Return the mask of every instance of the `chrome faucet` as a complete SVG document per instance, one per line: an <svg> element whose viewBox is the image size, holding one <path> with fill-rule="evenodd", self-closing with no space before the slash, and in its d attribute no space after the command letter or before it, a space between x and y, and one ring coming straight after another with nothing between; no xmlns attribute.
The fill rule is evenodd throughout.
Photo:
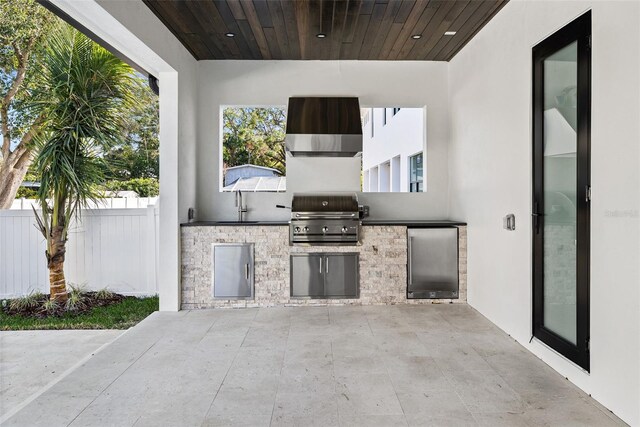
<svg viewBox="0 0 640 427"><path fill-rule="evenodd" d="M236 193L235 206L237 207L238 215L238 222L243 222L243 213L246 213L247 211L246 203L244 207L243 204L243 200L242 191L238 190L234 193Z"/></svg>

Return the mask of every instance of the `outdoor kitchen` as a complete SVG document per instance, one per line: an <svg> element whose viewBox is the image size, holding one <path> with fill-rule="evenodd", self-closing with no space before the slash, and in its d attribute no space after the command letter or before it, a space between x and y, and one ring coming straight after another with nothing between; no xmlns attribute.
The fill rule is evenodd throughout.
<svg viewBox="0 0 640 427"><path fill-rule="evenodd" d="M291 246L289 242L289 225L285 223L222 224L213 223L184 225L181 230L182 248L182 308L240 307L343 304L363 305L370 304L407 304L441 302L466 302L466 227L458 223L438 222L416 222L407 224L412 226L445 227L455 227L459 234L458 248L458 297L443 299L407 299L407 256L408 250L407 225L368 225L365 220L361 228L361 241L351 246ZM357 271L350 276L355 277L358 296L332 298L315 295L292 295L292 266L297 266L295 259L313 254L328 254L339 259L337 254L358 257ZM247 284L256 286L253 296L239 296L218 299L214 295L214 250L229 245L249 245L254 255L246 268L243 263L237 265L240 280L247 277ZM331 261L324 263L323 271L334 269ZM245 277L245 267L248 271Z"/></svg>
<svg viewBox="0 0 640 427"><path fill-rule="evenodd" d="M0 290L8 294L0 313L0 425L5 426L405 426L640 426L640 143L640 1L450 0L2 0L6 90L22 79L22 89L4 111L2 162L31 182L38 178L41 213L20 200L20 208L0 212ZM68 176L93 169L90 158L125 161L124 181L138 180L133 172L152 160L160 191L153 205L84 209L81 199L93 196L93 177L69 180ZM125 61L154 96L152 103L130 91L139 106L154 107L153 114L115 112L128 104L129 90L95 90L99 79L120 73L75 71L77 66L98 64ZM63 44L50 24L29 25L37 8L49 10L75 29ZM66 198L84 219L60 225L66 208L37 221L57 206L71 184L76 196ZM155 153L139 164L129 154L147 146ZM23 164L32 145L36 178ZM52 117L37 115L28 98L50 110ZM114 134L126 136L128 143L110 148ZM48 162L49 153L62 156L74 162ZM12 123L16 105L28 114ZM66 149L71 142L88 153ZM108 121L131 116L114 127ZM47 284L49 295L36 291Z"/></svg>
<svg viewBox="0 0 640 427"><path fill-rule="evenodd" d="M351 187L333 187L329 184L323 191L293 191L289 203L268 206L291 214L288 220L255 220L256 214L247 219L250 210L268 210L263 206L249 210L246 192L235 191L233 203L237 214L236 220L214 221L193 220L181 226L181 305L182 309L222 307L255 307L301 305L356 305L458 302L466 302L466 223L457 221L424 219L417 215L413 219L379 218L370 206L359 202L358 193L344 190ZM362 127L359 100L354 97L293 97L289 99L286 137L287 163L299 160L358 160L362 153Z"/></svg>

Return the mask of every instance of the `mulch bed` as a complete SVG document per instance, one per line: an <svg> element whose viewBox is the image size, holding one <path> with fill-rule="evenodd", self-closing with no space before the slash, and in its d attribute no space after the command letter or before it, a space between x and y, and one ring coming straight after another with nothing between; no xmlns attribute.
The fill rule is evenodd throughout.
<svg viewBox="0 0 640 427"><path fill-rule="evenodd" d="M118 303L127 298L136 298L134 297L127 297L123 295L114 293L107 297L98 298L97 292L82 292L81 304L78 304L76 309L72 310L68 310L64 304L60 304L56 309L47 311L43 307L44 303L49 299L49 294L44 294L37 300L37 304L31 307L18 309L12 309L9 304L2 307L2 311L8 315L13 316L19 316L37 318L59 317L68 314L80 315L88 312L97 307L107 306Z"/></svg>

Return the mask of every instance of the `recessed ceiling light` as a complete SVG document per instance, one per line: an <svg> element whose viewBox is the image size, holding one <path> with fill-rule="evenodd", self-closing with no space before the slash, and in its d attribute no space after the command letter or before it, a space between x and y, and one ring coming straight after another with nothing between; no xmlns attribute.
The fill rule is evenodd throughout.
<svg viewBox="0 0 640 427"><path fill-rule="evenodd" d="M326 34L324 33L319 33L315 36L318 38L326 38Z"/></svg>
<svg viewBox="0 0 640 427"><path fill-rule="evenodd" d="M416 40L421 38L423 36L419 34L415 34L411 36L411 38Z"/></svg>
<svg viewBox="0 0 640 427"><path fill-rule="evenodd" d="M454 31L447 31L443 34L446 36L452 36L456 34L458 32Z"/></svg>
<svg viewBox="0 0 640 427"><path fill-rule="evenodd" d="M230 37L230 38L235 37L235 33L229 32L225 33L225 36Z"/></svg>

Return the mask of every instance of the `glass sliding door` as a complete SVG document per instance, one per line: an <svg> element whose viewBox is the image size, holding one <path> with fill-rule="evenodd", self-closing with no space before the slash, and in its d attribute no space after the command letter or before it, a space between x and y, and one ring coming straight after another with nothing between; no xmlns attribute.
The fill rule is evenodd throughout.
<svg viewBox="0 0 640 427"><path fill-rule="evenodd" d="M533 335L585 369L589 370L589 229L590 179L589 164L591 15L589 11L533 48L533 54L533 226Z"/></svg>

